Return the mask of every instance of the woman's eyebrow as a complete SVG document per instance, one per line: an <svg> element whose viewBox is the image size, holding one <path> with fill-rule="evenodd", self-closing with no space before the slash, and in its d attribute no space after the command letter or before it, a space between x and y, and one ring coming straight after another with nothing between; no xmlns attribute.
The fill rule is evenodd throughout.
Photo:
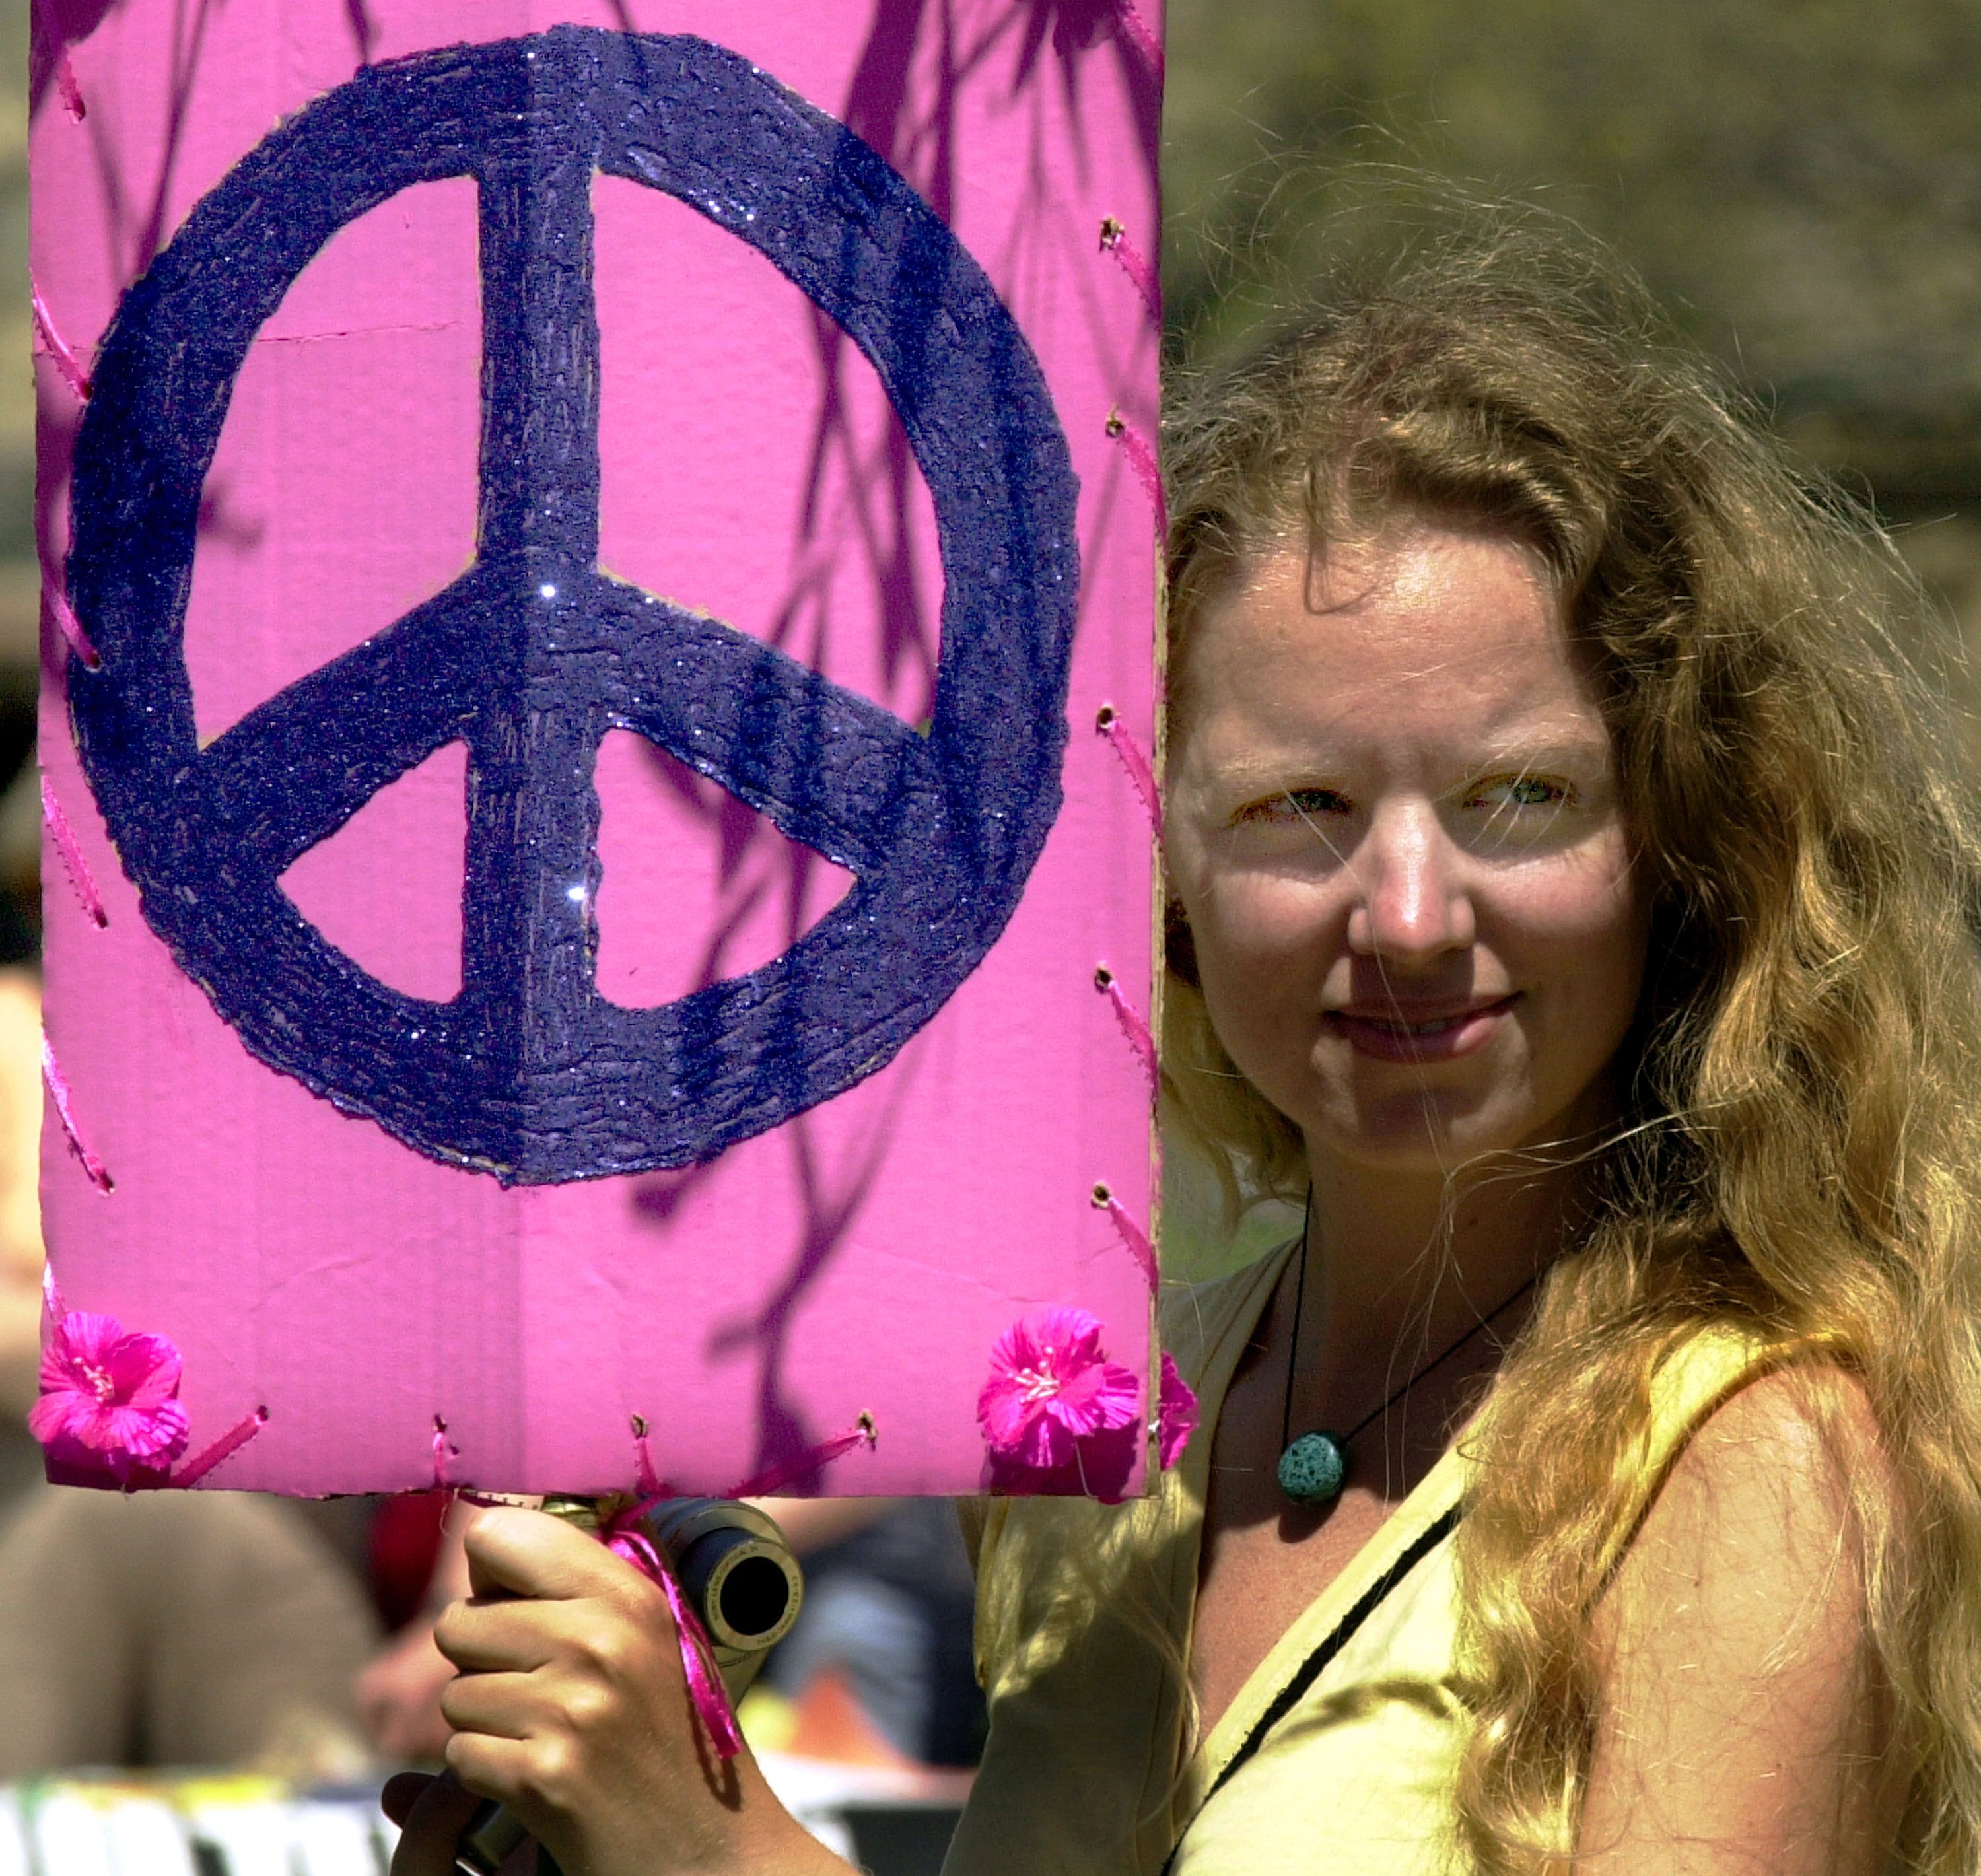
<svg viewBox="0 0 1981 1876"><path fill-rule="evenodd" d="M1294 750L1267 756L1237 754L1209 765L1208 772L1219 785L1270 791L1313 785L1318 780L1338 779L1346 767L1338 758L1311 756Z"/></svg>
<svg viewBox="0 0 1981 1876"><path fill-rule="evenodd" d="M1530 739L1515 738L1493 741L1483 746L1474 765L1482 768L1500 768L1530 771L1560 768L1610 767L1614 758L1607 737L1586 735Z"/></svg>
<svg viewBox="0 0 1981 1876"><path fill-rule="evenodd" d="M1449 774L1470 778L1487 771L1527 773L1569 770L1581 774L1610 771L1613 764L1613 751L1606 734L1560 733L1539 728L1532 736L1518 732L1489 735L1450 752ZM1355 755L1337 748L1308 751L1290 748L1262 754L1237 750L1206 766L1202 779L1221 793L1266 795L1318 787L1340 788L1350 793L1360 764Z"/></svg>

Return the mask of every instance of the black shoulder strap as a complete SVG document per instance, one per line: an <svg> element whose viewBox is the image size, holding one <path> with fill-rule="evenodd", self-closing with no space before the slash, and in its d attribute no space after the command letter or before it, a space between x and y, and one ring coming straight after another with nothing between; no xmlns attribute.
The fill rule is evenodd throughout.
<svg viewBox="0 0 1981 1876"><path fill-rule="evenodd" d="M1367 1619L1418 1563L1457 1527L1462 1507L1456 1504L1416 1538L1346 1614L1293 1674L1224 1768L1202 1801L1206 1804L1264 1744L1267 1737L1293 1708ZM1163 1876L1170 1876L1180 1840L1164 1864Z"/></svg>

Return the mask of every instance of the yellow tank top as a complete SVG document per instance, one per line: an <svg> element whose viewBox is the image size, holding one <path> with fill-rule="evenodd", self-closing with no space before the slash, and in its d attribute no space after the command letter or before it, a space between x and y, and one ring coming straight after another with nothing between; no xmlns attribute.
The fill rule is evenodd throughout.
<svg viewBox="0 0 1981 1876"><path fill-rule="evenodd" d="M944 1871L949 1876L1461 1876L1452 1808L1456 1765L1470 1719L1460 1692L1459 1607L1451 1544L1466 1482L1466 1461L1449 1451L1270 1651L1207 1738L1189 1740L1184 1688L1213 1428L1237 1363L1283 1269L1290 1247L1221 1280L1177 1290L1164 1303L1165 1343L1199 1394L1204 1424L1153 1497L1110 1508L1080 1501L995 1500L967 1511L978 1560L977 1664L991 1711L987 1751ZM1635 1469L1636 1491L1614 1541L1620 1551L1684 1441L1717 1403L1773 1359L1767 1345L1732 1329L1710 1329L1684 1343L1653 1378L1651 1419Z"/></svg>

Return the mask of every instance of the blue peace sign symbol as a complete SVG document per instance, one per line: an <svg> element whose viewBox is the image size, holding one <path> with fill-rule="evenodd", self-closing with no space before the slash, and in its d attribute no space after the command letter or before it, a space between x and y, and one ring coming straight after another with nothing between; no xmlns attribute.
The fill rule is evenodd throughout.
<svg viewBox="0 0 1981 1876"><path fill-rule="evenodd" d="M124 302L104 344L73 466L71 594L103 661L68 667L72 715L85 768L149 924L258 1058L426 1154L519 1183L550 1182L697 1163L814 1106L885 1065L974 969L1007 923L1057 812L1078 575L1074 474L1037 359L981 269L907 184L855 135L731 52L698 38L563 28L371 68L278 128L205 198ZM599 334L591 279L593 173L631 178L680 198L764 255L859 345L892 402L934 500L945 587L933 718L925 735L754 638L606 576L598 569ZM478 553L442 593L198 745L182 637L201 491L247 348L307 263L339 228L415 183L468 175L478 184L484 330ZM598 744L615 726L644 734L856 878L842 903L774 961L652 1010L611 1005L594 988ZM384 786L457 739L470 765L462 990L444 1005L408 997L371 978L305 921L276 881Z"/></svg>

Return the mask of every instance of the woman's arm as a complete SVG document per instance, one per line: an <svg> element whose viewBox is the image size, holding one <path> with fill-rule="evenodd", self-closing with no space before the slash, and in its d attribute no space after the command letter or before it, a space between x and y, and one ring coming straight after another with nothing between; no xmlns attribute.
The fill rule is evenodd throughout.
<svg viewBox="0 0 1981 1876"><path fill-rule="evenodd" d="M1602 1714L1574 1865L1580 1876L1875 1876L1884 1868L1905 1796L1889 1733L1889 1701L1868 1638L1863 1555L1848 1493L1852 1478L1875 1492L1885 1488L1876 1431L1860 1387L1834 1371L1789 1370L1757 1380L1718 1408L1680 1458L1632 1544L1600 1610L1597 1634L1606 1661Z"/></svg>
<svg viewBox="0 0 1981 1876"><path fill-rule="evenodd" d="M847 1866L823 1848L774 1798L747 1749L724 1766L697 1726L666 1600L653 1583L589 1538L541 1513L501 1507L478 1513L464 1534L473 1595L441 1616L434 1639L462 1673L441 1698L453 1733L446 1764L468 1790L508 1804L567 1871L589 1876L847 1876ZM451 1876L453 1834L466 1814L464 1800L439 1790L423 1801L394 1860L394 1876Z"/></svg>

